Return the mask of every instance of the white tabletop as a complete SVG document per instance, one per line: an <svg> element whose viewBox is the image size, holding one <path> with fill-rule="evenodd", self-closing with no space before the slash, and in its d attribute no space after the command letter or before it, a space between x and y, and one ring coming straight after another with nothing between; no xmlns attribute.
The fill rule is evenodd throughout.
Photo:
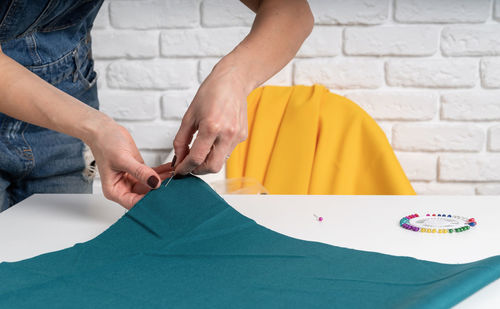
<svg viewBox="0 0 500 309"><path fill-rule="evenodd" d="M500 197L486 196L335 196L267 195L223 195L224 199L242 214L255 220L260 224L283 234L305 240L313 240L343 247L401 256L410 256L420 259L445 263L467 263L500 254ZM125 213L123 208L99 195L50 194L33 196L0 214L0 261L16 261L72 246L76 243L88 241L104 231ZM467 232L450 234L433 234L412 232L400 228L398 224L400 218L413 213L425 214L429 213L452 214L476 218L478 225ZM497 280L459 304L456 308L500 308L500 280ZM324 217L322 223L315 219L314 215Z"/></svg>

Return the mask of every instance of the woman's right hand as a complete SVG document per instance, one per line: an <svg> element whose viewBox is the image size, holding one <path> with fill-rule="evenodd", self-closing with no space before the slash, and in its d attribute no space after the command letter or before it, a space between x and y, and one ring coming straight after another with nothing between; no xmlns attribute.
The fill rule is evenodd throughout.
<svg viewBox="0 0 500 309"><path fill-rule="evenodd" d="M102 184L102 189L105 197L118 203L128 209L132 208L142 197L152 189L158 188L163 180L171 176L173 171L172 163L164 164L154 168L148 167L144 162L129 132L122 126L110 119L103 124L99 129L99 133L91 138L84 140L91 149L95 159L99 171Z"/></svg>

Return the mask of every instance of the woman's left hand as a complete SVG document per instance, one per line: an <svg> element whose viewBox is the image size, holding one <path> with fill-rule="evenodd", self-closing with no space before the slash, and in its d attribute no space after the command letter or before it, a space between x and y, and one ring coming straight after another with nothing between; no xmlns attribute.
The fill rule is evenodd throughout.
<svg viewBox="0 0 500 309"><path fill-rule="evenodd" d="M110 119L101 123L100 128L95 134L86 139L86 142L92 150L100 175L103 193L105 197L120 204L127 209L131 208L151 190L159 187L161 182L172 175L173 171L172 163L168 163L152 168L145 164L131 136L127 130Z"/></svg>
<svg viewBox="0 0 500 309"><path fill-rule="evenodd" d="M188 173L199 174L215 173L220 171L226 160L238 143L246 139L248 129L246 99L250 91L236 68L221 61L215 67L200 87L182 120L180 128L174 140L174 147L178 162L175 167L175 173L184 175ZM198 133L191 149L189 147L196 130Z"/></svg>

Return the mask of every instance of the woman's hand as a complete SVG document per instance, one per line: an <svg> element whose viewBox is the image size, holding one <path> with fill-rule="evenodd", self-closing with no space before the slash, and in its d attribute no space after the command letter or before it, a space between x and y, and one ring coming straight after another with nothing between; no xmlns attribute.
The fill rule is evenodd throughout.
<svg viewBox="0 0 500 309"><path fill-rule="evenodd" d="M132 208L142 197L152 189L158 188L162 180L171 176L173 169L170 163L164 164L154 168L146 166L132 138L126 129L113 121L110 120L105 122L99 131L100 133L86 141L93 152L100 175L102 184L102 189L105 197L120 204L128 209Z"/></svg>
<svg viewBox="0 0 500 309"><path fill-rule="evenodd" d="M251 89L245 83L238 72L236 67L220 61L200 87L184 116L179 130L174 140L174 148L178 163L175 168L175 173L183 175L189 173L199 174L214 173L220 171L226 159L231 153L237 144L245 140L247 136L247 114L246 99ZM190 150L189 145L197 129L198 133Z"/></svg>
<svg viewBox="0 0 500 309"><path fill-rule="evenodd" d="M14 118L70 135L82 140L92 149L101 177L104 196L116 202L129 209L134 205L148 192L154 188L158 188L162 180L170 176L173 170L170 163L152 169L145 164L133 140L127 130L118 124L109 117L49 84L13 60L2 53L0 48L0 111Z"/></svg>
<svg viewBox="0 0 500 309"><path fill-rule="evenodd" d="M191 172L197 174L217 172L221 169L227 156L229 156L238 143L246 139L247 131L246 99L250 92L283 68L294 56L313 28L314 19L306 0L243 0L241 1L257 14L248 36L217 64L201 86L183 118L180 128L174 140L174 147L178 162L174 173L185 174ZM189 145L196 130L199 132L190 150Z"/></svg>

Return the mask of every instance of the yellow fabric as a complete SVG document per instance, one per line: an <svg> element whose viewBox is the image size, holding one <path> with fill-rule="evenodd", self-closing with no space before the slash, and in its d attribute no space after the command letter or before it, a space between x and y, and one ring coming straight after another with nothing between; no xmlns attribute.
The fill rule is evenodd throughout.
<svg viewBox="0 0 500 309"><path fill-rule="evenodd" d="M247 140L239 144L228 159L226 167L226 178L250 177L258 180L272 194L340 194L347 195L370 194L397 194L414 195L414 191L399 163L384 133L372 118L356 104L344 97L331 93L322 85L289 87L269 86L256 89L248 97L248 116L249 132Z"/></svg>

